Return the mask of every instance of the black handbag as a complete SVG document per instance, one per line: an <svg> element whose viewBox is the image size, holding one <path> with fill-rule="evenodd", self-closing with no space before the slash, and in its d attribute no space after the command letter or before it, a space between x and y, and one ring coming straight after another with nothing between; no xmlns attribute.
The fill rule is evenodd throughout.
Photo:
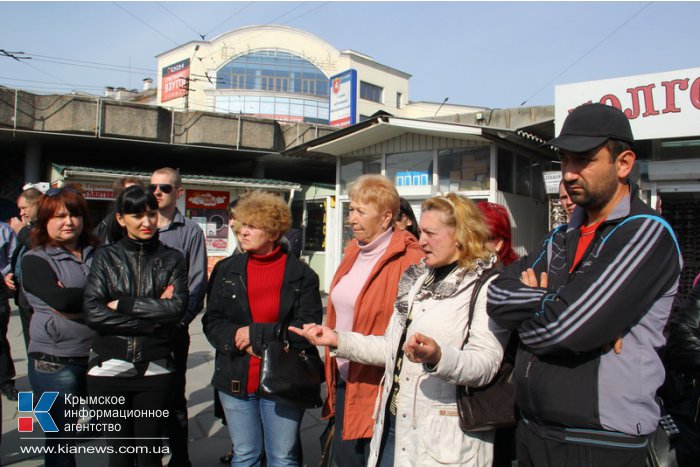
<svg viewBox="0 0 700 467"><path fill-rule="evenodd" d="M271 341L264 345L261 360L260 377L258 394L262 397L302 408L319 408L323 403L321 396L321 384L325 380L324 365L316 346L309 346L302 350L293 349L289 344L288 329L293 313L289 312L280 329L278 340Z"/></svg>
<svg viewBox="0 0 700 467"><path fill-rule="evenodd" d="M463 432L474 432L513 427L516 423L514 397L514 384L513 365L504 360L495 378L487 385L477 388L472 388L461 385L457 385L457 404L460 420L460 427ZM474 286L469 306L468 330L470 330L476 301L481 288L490 277L498 272L492 267L482 273ZM464 342L465 346L469 338L468 333Z"/></svg>

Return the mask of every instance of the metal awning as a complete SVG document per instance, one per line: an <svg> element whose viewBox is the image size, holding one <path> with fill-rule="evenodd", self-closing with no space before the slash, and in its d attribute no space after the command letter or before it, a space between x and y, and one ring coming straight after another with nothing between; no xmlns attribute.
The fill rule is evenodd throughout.
<svg viewBox="0 0 700 467"><path fill-rule="evenodd" d="M183 184L227 188L263 189L281 191L301 191L301 185L296 183L269 179L218 176L181 173ZM62 166L54 164L54 170L65 179L79 178L112 182L126 176L138 177L148 184L152 172L129 171L125 170L75 166Z"/></svg>

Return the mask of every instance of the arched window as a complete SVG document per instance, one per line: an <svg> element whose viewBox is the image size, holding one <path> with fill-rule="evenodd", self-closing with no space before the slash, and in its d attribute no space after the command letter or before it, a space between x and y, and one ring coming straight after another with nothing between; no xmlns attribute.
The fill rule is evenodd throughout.
<svg viewBox="0 0 700 467"><path fill-rule="evenodd" d="M320 69L308 61L290 53L272 49L253 52L233 59L217 71L217 89L257 90L261 91L297 94L319 97L329 97L329 79Z"/></svg>

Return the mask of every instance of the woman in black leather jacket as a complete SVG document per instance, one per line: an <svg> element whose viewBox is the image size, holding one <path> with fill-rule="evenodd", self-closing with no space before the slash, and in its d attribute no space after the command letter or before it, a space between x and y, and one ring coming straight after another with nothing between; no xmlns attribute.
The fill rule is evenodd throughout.
<svg viewBox="0 0 700 467"><path fill-rule="evenodd" d="M203 320L204 331L209 341L216 348L216 359L212 385L217 389L226 417L227 425L233 444L233 465L260 465L264 449L268 465L296 466L300 464L299 431L304 409L259 395L261 355L267 343L278 339L283 322L290 322L295 326L301 326L305 323L318 322L323 318L318 275L308 266L282 248L279 243L283 233L288 230L291 222L291 212L283 199L273 194L255 191L241 198L234 211L240 245L246 254L236 254L218 262L210 277L206 310ZM306 340L290 333L289 342L292 348L318 352Z"/></svg>
<svg viewBox="0 0 700 467"><path fill-rule="evenodd" d="M99 334L92 342L88 370L88 391L91 396L114 396L100 399L105 403L96 408L113 411L134 410L126 417L100 417L98 423L117 425L122 429L109 433L116 438L141 438L138 446L148 446L147 452L140 452L136 455L119 453L119 446L133 446L133 440L113 439L108 443L115 447L109 461L110 466L134 466L134 458L139 466L161 466L162 454L166 452L154 438L160 437L167 417L162 412L167 406L173 374L171 335L185 310L188 302L187 264L181 252L160 243L157 233L157 201L152 193L139 186L131 186L121 193L116 204L116 218L125 235L117 242L98 250L93 261L84 296L84 310L86 323Z"/></svg>
<svg viewBox="0 0 700 467"><path fill-rule="evenodd" d="M680 431L680 435L673 441L679 467L696 466L700 455L700 275L695 281L695 285L684 302L673 310L668 326L669 334L667 345L663 355L670 374L664 387L664 395L665 407L674 420Z"/></svg>

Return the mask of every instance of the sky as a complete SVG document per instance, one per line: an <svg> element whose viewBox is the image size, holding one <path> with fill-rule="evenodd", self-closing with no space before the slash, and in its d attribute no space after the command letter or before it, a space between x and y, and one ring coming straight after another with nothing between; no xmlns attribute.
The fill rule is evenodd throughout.
<svg viewBox="0 0 700 467"><path fill-rule="evenodd" d="M143 77L157 78L155 56L204 35L207 41L233 29L258 24L279 24L301 29L319 36L340 50L351 49L370 56L378 62L411 74L409 100L440 102L447 96L450 103L497 108L554 104L554 85L699 67L700 2L315 2L0 2L0 49L31 59L17 61L0 53L0 85L44 93L79 91L101 96L105 86L141 88Z"/></svg>

